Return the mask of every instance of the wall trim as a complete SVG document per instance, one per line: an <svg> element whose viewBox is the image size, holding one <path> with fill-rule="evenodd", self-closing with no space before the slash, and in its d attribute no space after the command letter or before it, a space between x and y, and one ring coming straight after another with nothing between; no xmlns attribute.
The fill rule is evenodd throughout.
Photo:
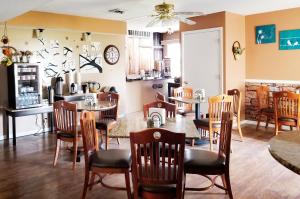
<svg viewBox="0 0 300 199"><path fill-rule="evenodd" d="M252 83L272 83L287 84L299 84L300 86L300 81L292 80L268 80L252 79L245 79L246 84L247 82Z"/></svg>
<svg viewBox="0 0 300 199"><path fill-rule="evenodd" d="M16 136L17 138L20 137L32 135L37 134L47 133L50 132L51 129L50 128L46 128L44 129L46 130L42 129L38 132L35 130L28 131L24 132L18 132ZM0 140L4 140L6 137L6 135L0 135ZM10 139L12 139L13 138L12 133L11 131L9 135Z"/></svg>

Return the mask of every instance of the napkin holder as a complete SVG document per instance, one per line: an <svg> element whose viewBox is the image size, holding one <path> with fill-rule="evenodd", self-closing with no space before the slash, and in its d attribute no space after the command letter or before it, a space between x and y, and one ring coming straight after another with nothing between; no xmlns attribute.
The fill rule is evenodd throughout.
<svg viewBox="0 0 300 199"><path fill-rule="evenodd" d="M153 120L154 118L158 118L159 120L161 125L165 124L166 122L166 110L163 108L157 108L151 107L150 109L149 107L148 118L149 119Z"/></svg>
<svg viewBox="0 0 300 199"><path fill-rule="evenodd" d="M85 105L96 105L97 103L97 94L95 93L86 93L85 96Z"/></svg>

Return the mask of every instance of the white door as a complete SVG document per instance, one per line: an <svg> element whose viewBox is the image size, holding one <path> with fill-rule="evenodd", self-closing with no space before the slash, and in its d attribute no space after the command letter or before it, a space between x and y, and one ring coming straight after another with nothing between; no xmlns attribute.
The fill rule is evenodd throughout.
<svg viewBox="0 0 300 199"><path fill-rule="evenodd" d="M213 28L211 29L199 30L184 32L182 34L182 64L183 82L186 82L188 87L192 87L194 91L204 88L206 93L206 97L218 95L222 93L223 74L222 41L222 28ZM208 103L204 104L201 104L201 112L208 112Z"/></svg>

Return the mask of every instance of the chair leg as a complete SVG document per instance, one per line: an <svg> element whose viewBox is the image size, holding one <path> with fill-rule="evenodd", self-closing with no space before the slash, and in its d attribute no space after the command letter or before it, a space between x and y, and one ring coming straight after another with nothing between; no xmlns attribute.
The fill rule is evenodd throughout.
<svg viewBox="0 0 300 199"><path fill-rule="evenodd" d="M269 116L267 116L265 128L267 129L268 128L269 120Z"/></svg>
<svg viewBox="0 0 300 199"><path fill-rule="evenodd" d="M92 174L89 185L89 190L92 190L95 180L95 178L96 174L94 173L92 173Z"/></svg>
<svg viewBox="0 0 300 199"><path fill-rule="evenodd" d="M275 135L278 135L278 126L279 126L277 122L275 124Z"/></svg>
<svg viewBox="0 0 300 199"><path fill-rule="evenodd" d="M237 121L238 131L242 141L243 141L243 136L240 123L240 117L237 117Z"/></svg>
<svg viewBox="0 0 300 199"><path fill-rule="evenodd" d="M127 198L130 199L131 199L131 191L130 182L129 171L128 169L125 173L125 178L126 186Z"/></svg>
<svg viewBox="0 0 300 199"><path fill-rule="evenodd" d="M226 184L226 188L228 192L229 196L230 199L233 199L232 189L231 188L230 179L229 172L226 172L225 175Z"/></svg>
<svg viewBox="0 0 300 199"><path fill-rule="evenodd" d="M290 131L294 130L293 129L293 126L290 126Z"/></svg>
<svg viewBox="0 0 300 199"><path fill-rule="evenodd" d="M74 152L73 157L73 171L75 168L77 156L78 147L77 144L78 146L77 141L75 137L75 140L73 142L73 154Z"/></svg>
<svg viewBox="0 0 300 199"><path fill-rule="evenodd" d="M53 167L55 167L57 163L59 153L60 147L60 142L62 142L58 139L57 138L56 147L55 154L53 163Z"/></svg>
<svg viewBox="0 0 300 199"><path fill-rule="evenodd" d="M192 139L191 142L191 146L194 147L195 143L195 139Z"/></svg>
<svg viewBox="0 0 300 199"><path fill-rule="evenodd" d="M87 192L89 180L89 175L90 175L88 170L85 171L85 176L84 187L82 195L82 199L85 199Z"/></svg>
<svg viewBox="0 0 300 199"><path fill-rule="evenodd" d="M228 194L226 181L225 174L221 175L221 177L223 185L226 190L225 189L226 194Z"/></svg>
<svg viewBox="0 0 300 199"><path fill-rule="evenodd" d="M256 131L257 131L260 125L261 117L261 113L259 113L257 117L257 122Z"/></svg>

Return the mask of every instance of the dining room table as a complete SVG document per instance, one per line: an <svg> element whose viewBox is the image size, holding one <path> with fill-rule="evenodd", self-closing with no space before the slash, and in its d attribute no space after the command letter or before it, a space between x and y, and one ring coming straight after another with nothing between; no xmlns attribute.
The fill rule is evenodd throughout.
<svg viewBox="0 0 300 199"><path fill-rule="evenodd" d="M281 133L278 135L273 137L269 142L269 151L272 156L276 160L281 164L292 171L300 175L300 132L298 131L295 131L291 132L285 132Z"/></svg>
<svg viewBox="0 0 300 199"><path fill-rule="evenodd" d="M147 119L144 118L143 112L133 112L135 113L126 114L125 116L118 118L117 123L117 124L114 129L113 129L108 133L109 137L114 138L129 138L130 136L130 132L137 132L145 129L148 128L147 123ZM160 128L179 133L185 133L186 137L186 139L190 139L191 140L200 138L199 134L193 122L193 119L179 115L175 115L177 116L173 118L166 118L166 122L165 124L160 126Z"/></svg>
<svg viewBox="0 0 300 199"><path fill-rule="evenodd" d="M92 111L96 112L109 110L114 108L116 107L116 103L112 101L106 100L108 101L98 101L95 103L91 103L83 101L73 101L71 102L77 104L77 108L78 112L87 111Z"/></svg>
<svg viewBox="0 0 300 199"><path fill-rule="evenodd" d="M168 97L169 100L170 98L170 100L182 103L189 104L194 104L195 106L195 118L196 120L201 119L200 116L201 118L200 113L201 115L200 108L200 104L202 103L206 103L206 101L201 99L195 98L191 98L175 97Z"/></svg>

